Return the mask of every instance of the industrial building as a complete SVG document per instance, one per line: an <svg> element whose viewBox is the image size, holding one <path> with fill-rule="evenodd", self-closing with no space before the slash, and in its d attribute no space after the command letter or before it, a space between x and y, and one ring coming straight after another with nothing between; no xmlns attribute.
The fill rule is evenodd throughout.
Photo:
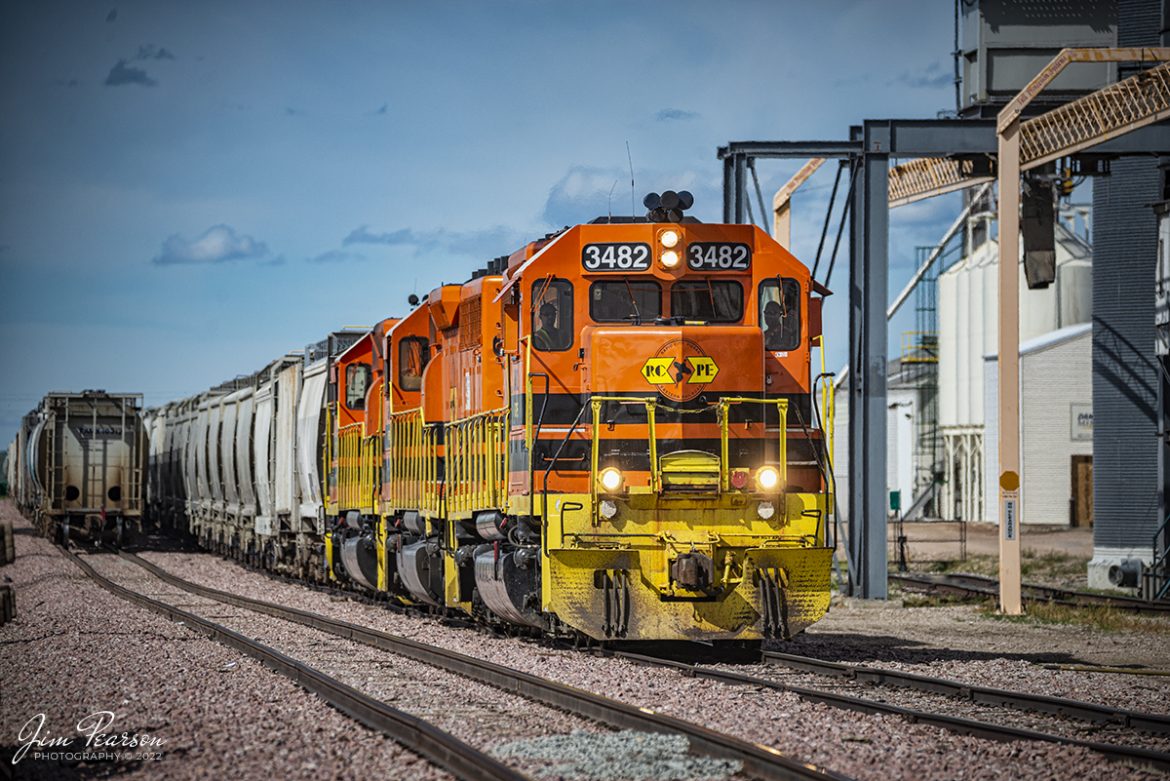
<svg viewBox="0 0 1170 781"><path fill-rule="evenodd" d="M964 257L938 276L939 319L938 324L939 424L943 441L942 481L939 486L938 516L946 520L999 521L995 496L986 496L985 486L996 487L995 441L987 431L995 416L996 377L985 368L995 361L997 334L997 304L998 248L992 214L982 210L968 219ZM1089 210L1068 210L1068 220L1055 225L1056 279L1045 289L1028 290L1021 261L1020 355L1066 328L1091 322L1092 250L1084 235L1074 232L1079 217L1082 223ZM1059 505L1029 503L1029 493L1037 490L1026 467L1021 474L1025 506L1038 513L1024 512L1023 523L1051 524L1067 522L1067 499L1059 498ZM1020 414L1024 440L1042 447L1060 447L1068 438L1067 426L1059 432L1024 413ZM1086 359L1055 367L1061 376L1088 385L1091 367ZM1034 373L1020 377L1023 392L1057 385ZM1079 403L1091 403L1091 392L1080 397Z"/></svg>
<svg viewBox="0 0 1170 781"><path fill-rule="evenodd" d="M998 256L993 211L977 204L956 239L958 260L940 252L936 263L947 266L938 273L924 275L915 294L916 328L901 335L901 355L888 363L887 470L889 491L898 493L897 502L905 518L998 522L995 497L996 319ZM1077 466L1091 478L1092 413L1090 339L1092 276L1092 249L1085 231L1092 211L1086 206L1064 209L1055 230L1056 280L1050 287L1022 292L1020 333L1025 409L1021 415L1024 446L1024 523L1050 525L1070 523L1071 460L1053 483L1051 459L1089 456ZM1051 417L1056 400L1050 393L1071 395L1063 407L1066 418L1072 408L1087 425L1054 427ZM848 395L843 381L836 388L836 429L848 428ZM848 480L846 445L837 445L834 463L838 483ZM1091 507L1079 516L1085 525L1091 524ZM1020 264L1021 287L1026 272Z"/></svg>
<svg viewBox="0 0 1170 781"><path fill-rule="evenodd" d="M1087 571L1089 585L1137 589L1160 598L1170 592L1170 365L1166 352L1168 322L1165 280L1152 284L1170 237L1165 225L1170 147L1165 122L1170 89L1161 79L1169 40L1167 4L1156 0L1032 4L975 0L956 6L955 112L932 120L866 120L850 129L848 141L733 142L719 151L725 165L725 214L742 222L747 204L747 176L758 158L837 158L852 172L847 204L850 232L850 366L837 377L836 473L853 594L884 596L891 490L906 517L934 517L993 523L1001 521L1001 553L1019 557L1018 525L1093 525L1094 554ZM923 268L897 297L889 287L889 213L891 208L956 190L968 192L963 260L940 269ZM910 336L899 351L886 323L923 284L937 290L937 329ZM999 273L997 234L1021 241L1021 273L1014 283ZM804 172L803 168L773 200L778 222ZM908 363L936 366L915 377L916 392L906 389ZM1062 215L1072 193L1085 203ZM1014 379L1009 390L997 381L1003 373ZM1011 291L1001 308L996 290ZM1019 419L1004 426L1003 409Z"/></svg>

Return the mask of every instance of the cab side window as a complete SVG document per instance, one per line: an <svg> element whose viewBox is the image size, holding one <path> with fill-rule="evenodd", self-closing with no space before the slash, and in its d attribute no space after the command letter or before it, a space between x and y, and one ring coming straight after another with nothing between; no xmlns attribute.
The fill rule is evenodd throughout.
<svg viewBox="0 0 1170 781"><path fill-rule="evenodd" d="M363 410L365 406L365 399L369 384L371 370L369 364L350 364L346 369L346 397L345 401L346 407L352 410Z"/></svg>
<svg viewBox="0 0 1170 781"><path fill-rule="evenodd" d="M799 282L794 279L784 278L766 280L760 284L759 303L760 307L759 318L760 326L764 331L764 346L767 351L788 351L796 349L800 346L801 334L801 299Z"/></svg>
<svg viewBox="0 0 1170 781"><path fill-rule="evenodd" d="M573 344L573 287L567 279L539 279L532 285L532 305L531 314L532 344L535 349L546 352L568 350Z"/></svg>
<svg viewBox="0 0 1170 781"><path fill-rule="evenodd" d="M427 363L428 355L428 339L421 337L405 337L399 342L398 355L398 374L399 386L405 391L417 391L421 389L423 371Z"/></svg>

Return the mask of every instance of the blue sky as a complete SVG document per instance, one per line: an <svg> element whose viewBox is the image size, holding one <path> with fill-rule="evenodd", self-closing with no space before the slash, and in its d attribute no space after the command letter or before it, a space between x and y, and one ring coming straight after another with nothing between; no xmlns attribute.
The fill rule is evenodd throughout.
<svg viewBox="0 0 1170 781"><path fill-rule="evenodd" d="M729 140L844 138L850 125L866 118L929 117L953 106L950 66L952 7L938 2L673 2L669 4L580 2L295 2L6 2L0 8L0 445L9 442L20 418L47 390L97 387L145 392L148 404L182 397L259 366L342 325L365 324L405 310L407 294L466 278L471 270L555 228L607 212L628 212L630 196L626 143L631 147L638 201L646 191L687 188L696 193L695 216L710 222L721 217L721 168L714 149ZM891 233L892 293L909 276L917 245L933 243L955 214L957 200L947 196L893 212ZM812 261L832 178L827 165L795 199L794 251ZM834 296L826 316L832 364L844 362L848 312L843 294ZM767 198L799 165L773 162L760 165ZM844 292L847 263L839 261L832 287Z"/></svg>

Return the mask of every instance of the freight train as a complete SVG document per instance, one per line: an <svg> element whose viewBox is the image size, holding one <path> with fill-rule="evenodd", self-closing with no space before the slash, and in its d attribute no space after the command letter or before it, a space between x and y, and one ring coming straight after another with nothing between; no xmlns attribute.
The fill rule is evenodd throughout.
<svg viewBox="0 0 1170 781"><path fill-rule="evenodd" d="M262 370L149 412L148 511L160 524L192 532L204 547L286 574L358 589L406 604L475 617L483 622L605 641L747 641L792 636L823 616L829 605L831 481L830 393L819 394L810 356L821 341L821 302L828 292L812 281L808 268L754 225L705 224L685 215L691 196L669 192L647 196L647 217L603 218L555 232L489 263L461 284L442 284L420 300L411 295L409 312L361 329L342 329L303 350L277 358Z"/></svg>
<svg viewBox="0 0 1170 781"><path fill-rule="evenodd" d="M62 542L73 539L99 544L119 544L142 527L146 441L141 394L108 393L99 389L79 392L56 392L47 394L36 408L22 418L16 437L8 449L7 481L19 510L31 519L41 532Z"/></svg>

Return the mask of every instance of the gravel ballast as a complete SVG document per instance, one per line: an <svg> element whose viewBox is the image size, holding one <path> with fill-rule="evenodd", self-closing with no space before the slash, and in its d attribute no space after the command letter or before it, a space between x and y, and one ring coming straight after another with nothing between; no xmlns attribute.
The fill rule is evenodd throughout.
<svg viewBox="0 0 1170 781"><path fill-rule="evenodd" d="M146 553L144 557L182 577L209 586L328 615L486 659L689 720L778 749L789 756L862 779L911 778L987 779L992 778L1059 779L1077 775L1098 775L1102 777L1154 778L1163 776L1110 762L1089 750L1029 742L1002 743L966 737L892 717L859 715L800 700L794 695L693 679L673 673L550 647L536 642L500 637L464 628L446 626L436 619L395 613L382 607L323 593L242 569L238 564L202 554ZM1149 692L1139 695L1140 684L1119 680L1130 676L1101 676L1141 703L1136 709L1148 710ZM1024 638L1022 642L1044 648L1043 628L1012 625ZM966 632L978 633L964 626L960 636L935 631L935 646L951 641L961 648ZM1109 694L1107 688L1098 687L1095 700L1128 708L1135 706ZM958 663L962 652L952 650L947 658ZM1011 689L1007 681L979 682ZM842 626L830 627L842 633L834 640L846 643ZM981 661L990 662L991 652L976 654ZM952 670L949 677L962 679L962 670ZM890 632L891 615L886 616L885 632ZM865 646L865 638L857 635L857 646Z"/></svg>
<svg viewBox="0 0 1170 781"><path fill-rule="evenodd" d="M1170 671L1170 620L1160 619L1163 632L1100 632L1082 625L1021 623L983 616L977 607L969 605L903 608L896 599L884 602L847 599L834 606L825 620L778 650L834 661L891 668L980 685L1087 701L1119 708L1170 714L1170 676L1139 674L1145 671ZM1135 675L1059 670L1044 665L1079 664L1108 667L1133 667Z"/></svg>
<svg viewBox="0 0 1170 781"><path fill-rule="evenodd" d="M321 671L366 694L423 719L485 752L505 741L524 741L553 735L574 736L608 730L589 721L527 700L518 696L382 650L359 644L321 631L189 593L167 583L133 563L108 553L85 557L100 574L126 588L209 619ZM510 765L527 774L546 766L546 757L518 754Z"/></svg>
<svg viewBox="0 0 1170 781"><path fill-rule="evenodd" d="M76 733L74 726L88 715L108 711L115 715L108 732L150 735L166 741L149 749L162 754L160 759L100 760L81 763L34 759L30 751L13 769L17 778L52 779L111 774L130 779L280 778L285 779L367 779L398 775L426 781L450 777L381 734L366 729L292 683L245 656L112 595L92 582L46 540L35 536L10 502L0 502L0 517L15 521L16 562L0 568L0 578L11 578L21 595L18 619L0 629L0 760L9 765L22 726L44 713L46 735L76 739L70 750L83 746L87 738ZM123 754L140 748L118 748Z"/></svg>

